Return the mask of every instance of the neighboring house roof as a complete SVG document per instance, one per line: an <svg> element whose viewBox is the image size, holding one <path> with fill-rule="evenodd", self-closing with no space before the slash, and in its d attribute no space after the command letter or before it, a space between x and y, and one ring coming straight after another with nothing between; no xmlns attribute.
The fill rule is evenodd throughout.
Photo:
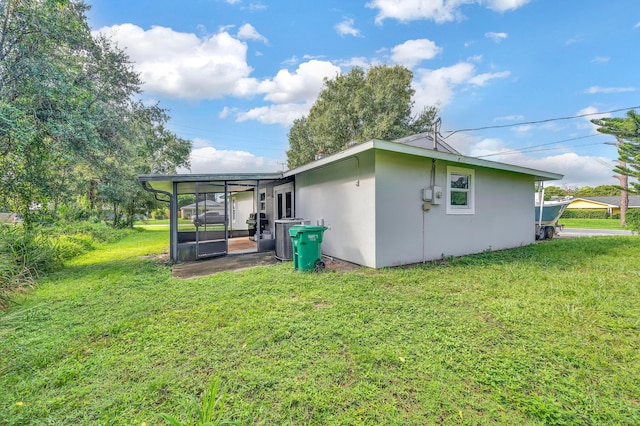
<svg viewBox="0 0 640 426"><path fill-rule="evenodd" d="M285 177L291 176L329 164L372 149L378 149L393 152L406 154L446 161L463 165L483 167L499 170L525 174L534 176L536 181L555 180L559 180L563 178L562 174L553 173L509 164L502 163L465 156L460 154L424 148L401 143L378 140L372 140L354 146L335 154L330 155L286 172L284 174Z"/></svg>
<svg viewBox="0 0 640 426"><path fill-rule="evenodd" d="M574 201L579 200L587 201L600 204L606 205L609 207L620 207L621 196L602 196L600 197L587 197L575 198ZM628 207L632 208L636 208L640 207L640 196L628 196Z"/></svg>
<svg viewBox="0 0 640 426"><path fill-rule="evenodd" d="M205 207L208 209L223 209L224 207L221 203L210 200L206 200L203 202L199 202L198 205L198 209L203 209L201 208ZM180 208L181 210L185 210L190 209L195 210L196 208L196 204L194 203Z"/></svg>

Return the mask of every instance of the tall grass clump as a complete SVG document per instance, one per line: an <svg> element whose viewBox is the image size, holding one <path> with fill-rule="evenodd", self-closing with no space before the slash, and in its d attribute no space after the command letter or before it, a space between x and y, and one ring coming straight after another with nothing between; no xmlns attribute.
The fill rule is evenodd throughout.
<svg viewBox="0 0 640 426"><path fill-rule="evenodd" d="M160 414L160 417L172 426L211 426L234 425L239 425L239 423L232 422L225 419L225 394L220 389L219 385L220 383L219 378L214 378L211 382L208 390L204 392L200 405L195 398L189 399L185 406L187 417L186 421L182 421L175 417L167 414Z"/></svg>
<svg viewBox="0 0 640 426"><path fill-rule="evenodd" d="M0 309L6 309L11 302L16 291L33 286L35 280L41 273L50 271L62 267L62 261L55 243L44 234L38 231L27 232L22 226L2 225L0 229Z"/></svg>
<svg viewBox="0 0 640 426"><path fill-rule="evenodd" d="M33 287L37 278L42 274L53 271L62 267L64 262L95 249L104 244L114 242L135 231L127 229L114 229L104 224L85 222L76 222L53 226L37 226L29 230L23 226L10 224L0 225L0 310L5 310L20 291Z"/></svg>

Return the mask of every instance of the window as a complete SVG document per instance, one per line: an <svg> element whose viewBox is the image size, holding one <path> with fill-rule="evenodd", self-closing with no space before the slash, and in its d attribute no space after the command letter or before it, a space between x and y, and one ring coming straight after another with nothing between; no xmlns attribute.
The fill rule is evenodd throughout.
<svg viewBox="0 0 640 426"><path fill-rule="evenodd" d="M471 169L467 169L449 166L447 169L447 214L475 214L475 171Z"/></svg>
<svg viewBox="0 0 640 426"><path fill-rule="evenodd" d="M236 200L234 197L232 200L232 222L235 223L236 219Z"/></svg>
<svg viewBox="0 0 640 426"><path fill-rule="evenodd" d="M260 212L266 212L266 190L261 190L260 193Z"/></svg>

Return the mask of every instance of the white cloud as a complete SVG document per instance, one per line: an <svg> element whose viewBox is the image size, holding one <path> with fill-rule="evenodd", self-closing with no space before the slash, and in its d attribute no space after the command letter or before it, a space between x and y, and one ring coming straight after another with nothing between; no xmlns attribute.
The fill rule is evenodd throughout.
<svg viewBox="0 0 640 426"><path fill-rule="evenodd" d="M242 40L249 40L260 41L264 43L264 44L268 44L268 40L255 29L252 25L247 23L240 27L238 32L237 37Z"/></svg>
<svg viewBox="0 0 640 426"><path fill-rule="evenodd" d="M491 39L493 42L498 43L508 38L508 34L503 32L486 32L484 37Z"/></svg>
<svg viewBox="0 0 640 426"><path fill-rule="evenodd" d="M523 6L527 4L531 0L488 0L479 2L482 4L485 3L487 7L493 10L500 12L504 12L510 10L514 10Z"/></svg>
<svg viewBox="0 0 640 426"><path fill-rule="evenodd" d="M257 91L265 94L264 99L275 103L287 103L314 100L320 91L324 83L324 78L333 78L340 73L340 68L327 61L310 60L311 61L300 64L295 73L291 73L287 70L280 70L274 78L263 81L258 85Z"/></svg>
<svg viewBox="0 0 640 426"><path fill-rule="evenodd" d="M504 72L490 73L485 73L475 76L469 80L469 83L478 86L483 86L489 81L494 79L503 78L510 76L510 71L502 71Z"/></svg>
<svg viewBox="0 0 640 426"><path fill-rule="evenodd" d="M512 128L512 132L513 131L520 134L528 133L533 127L532 125L519 125L521 126L516 126Z"/></svg>
<svg viewBox="0 0 640 426"><path fill-rule="evenodd" d="M192 150L190 157L191 169L182 168L177 170L178 173L190 173L194 174L209 173L227 173L231 172L235 173L250 172L272 172L278 170L279 166L275 161L271 161L253 154L245 151L221 150L208 145L206 141L200 141L200 147Z"/></svg>
<svg viewBox="0 0 640 426"><path fill-rule="evenodd" d="M361 37L360 31L355 28L354 25L355 23L353 19L347 19L335 25L335 29L338 34L342 36L348 35L356 37Z"/></svg>
<svg viewBox="0 0 640 426"><path fill-rule="evenodd" d="M598 126L594 125L591 121L593 119L597 119L601 118L610 117L610 113L599 113L597 108L593 106L589 106L582 109L577 112L575 116L584 116L581 121L578 121L577 128L583 130L590 130L592 134L598 134L597 129Z"/></svg>
<svg viewBox="0 0 640 426"><path fill-rule="evenodd" d="M612 177L613 159L599 156L582 156L574 152L568 147L561 147L557 149L565 151L559 154L552 154L539 157L533 157L526 153L518 152L522 149L509 147L501 139L493 138L487 138L483 139L469 135L457 134L446 141L464 154L474 157L540 170L563 174L564 178L560 181L553 181L545 184L559 186L595 186L615 183Z"/></svg>
<svg viewBox="0 0 640 426"><path fill-rule="evenodd" d="M426 39L418 39L416 40L409 40L392 48L392 60L397 63L404 65L409 68L413 67L424 60L432 59L442 51L442 48L438 47L433 41Z"/></svg>
<svg viewBox="0 0 640 426"><path fill-rule="evenodd" d="M640 28L640 22L639 22L633 27L636 28Z"/></svg>
<svg viewBox="0 0 640 426"><path fill-rule="evenodd" d="M549 156L538 158L527 157L523 155L517 156L512 160L514 164L526 167L559 173L565 175L561 181L548 182L547 185L588 186L594 186L612 184L618 183L612 178L613 172L612 159L594 156L581 156L573 152L568 152L562 154Z"/></svg>
<svg viewBox="0 0 640 426"><path fill-rule="evenodd" d="M287 103L289 104L271 105L254 108L244 112L240 112L237 116L236 121L241 122L250 120L254 120L264 124L278 124L288 126L292 124L294 120L308 114L313 103Z"/></svg>
<svg viewBox="0 0 640 426"><path fill-rule="evenodd" d="M215 99L226 95L246 93L247 87L251 82L247 80L253 69L246 62L247 47L245 43L224 32L200 38L194 34L177 32L170 28L155 26L146 31L132 23L100 28L97 32L109 35L127 52L144 82L144 89L149 92L160 94L168 97L188 99Z"/></svg>
<svg viewBox="0 0 640 426"><path fill-rule="evenodd" d="M287 70L280 70L274 78L265 80L258 84L255 92L264 94L264 100L274 104L253 108L247 111L236 112L236 121L240 122L254 120L266 124L279 124L289 126L295 119L307 114L315 101L323 86L325 78L335 78L340 72L340 68L327 61L312 60L301 64L293 74Z"/></svg>
<svg viewBox="0 0 640 426"><path fill-rule="evenodd" d="M597 56L590 62L595 63L606 63L610 61L610 58L608 57Z"/></svg>
<svg viewBox="0 0 640 426"><path fill-rule="evenodd" d="M386 19L396 19L400 21L428 20L432 20L437 23L441 23L460 20L464 17L460 10L463 5L476 3L498 12L503 12L516 9L526 4L531 0L373 0L365 5L373 9L377 9L376 23L381 23Z"/></svg>
<svg viewBox="0 0 640 426"><path fill-rule="evenodd" d="M634 92L638 90L636 87L611 87L591 86L583 92L589 94L608 94L617 93Z"/></svg>
<svg viewBox="0 0 640 426"><path fill-rule="evenodd" d="M468 62L460 62L458 64L433 70L427 69L419 69L414 72L414 76L413 87L415 91L414 99L415 103L414 107L414 111L421 111L425 106L438 105L441 107L451 102L456 88L463 85L483 86L489 81L493 79L506 77L510 75L508 71L496 73L491 73L475 74L475 66Z"/></svg>
<svg viewBox="0 0 640 426"><path fill-rule="evenodd" d="M497 117L493 120L496 121L520 121L524 120L525 117L522 115L511 115L507 116Z"/></svg>
<svg viewBox="0 0 640 426"><path fill-rule="evenodd" d="M462 62L452 66L440 68L435 70L421 69L417 70L414 74L414 84L415 93L414 97L415 103L414 108L418 111L422 110L425 106L438 105L442 106L449 103L453 97L455 87L460 85L466 82L474 76L475 69L473 64Z"/></svg>

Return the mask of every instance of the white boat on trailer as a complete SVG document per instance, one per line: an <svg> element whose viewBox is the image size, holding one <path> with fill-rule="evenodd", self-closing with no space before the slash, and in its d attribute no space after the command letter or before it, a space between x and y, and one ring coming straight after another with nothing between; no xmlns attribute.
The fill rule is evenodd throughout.
<svg viewBox="0 0 640 426"><path fill-rule="evenodd" d="M570 198L561 200L544 201L544 189L542 181L538 182L538 190L535 199L535 236L536 240L552 239L556 235L563 229L563 225L558 224L559 219L562 215L566 208L574 199Z"/></svg>
<svg viewBox="0 0 640 426"><path fill-rule="evenodd" d="M563 225L559 225L558 222L563 213L566 208L573 200L564 200L560 201L544 201L541 208L540 203L536 202L535 211L536 224L535 229L536 240L552 239L556 235L563 229Z"/></svg>

